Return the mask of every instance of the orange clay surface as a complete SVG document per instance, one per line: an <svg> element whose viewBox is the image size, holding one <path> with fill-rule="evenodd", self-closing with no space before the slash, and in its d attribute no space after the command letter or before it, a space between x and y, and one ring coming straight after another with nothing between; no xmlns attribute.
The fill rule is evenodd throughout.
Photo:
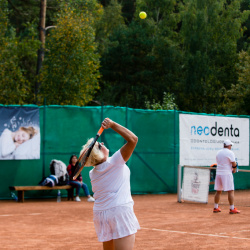
<svg viewBox="0 0 250 250"><path fill-rule="evenodd" d="M244 206L236 206L242 213L230 216L226 193L222 195L221 204L222 213L213 214L213 194L209 194L209 200L208 204L200 204L192 202L177 203L177 195L171 194L164 194L160 195L134 195L133 198L135 202L134 210L140 224L141 228L136 235L135 250L181 249L250 249L250 198L245 202ZM46 199L36 200L26 199L24 203L18 203L12 200L8 200L0 201L0 249L43 249L76 250L80 249L93 250L102 249L102 243L98 242L95 232L92 214L93 203L87 202L85 197L82 197L82 202L68 201L64 197L61 202L57 204L56 199ZM245 192L240 192L235 194L235 201L240 200L245 200Z"/></svg>

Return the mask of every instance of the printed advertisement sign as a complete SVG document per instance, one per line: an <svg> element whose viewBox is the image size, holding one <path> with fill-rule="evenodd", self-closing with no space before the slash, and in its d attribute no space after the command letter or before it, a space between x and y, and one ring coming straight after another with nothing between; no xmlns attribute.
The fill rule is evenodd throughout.
<svg viewBox="0 0 250 250"><path fill-rule="evenodd" d="M9 160L32 159L40 159L40 133L39 112L39 108L19 107L0 107L0 160Z"/></svg>
<svg viewBox="0 0 250 250"><path fill-rule="evenodd" d="M209 166L216 162L216 155L219 150L223 148L223 144L224 140L229 139L234 143L232 150L238 160L239 166L249 166L249 119L245 118L236 118L228 117L210 116L196 115L180 114L179 118L180 138L180 165L201 166Z"/></svg>
<svg viewBox="0 0 250 250"><path fill-rule="evenodd" d="M202 169L194 168L184 167L184 171L182 189L182 198L183 200L200 202L203 203L207 203L208 201L209 186L210 180L210 170L208 169Z"/></svg>

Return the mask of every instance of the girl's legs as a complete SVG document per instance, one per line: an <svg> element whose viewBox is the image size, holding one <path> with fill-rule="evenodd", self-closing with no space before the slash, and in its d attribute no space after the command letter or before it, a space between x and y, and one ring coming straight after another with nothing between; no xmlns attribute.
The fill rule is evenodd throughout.
<svg viewBox="0 0 250 250"><path fill-rule="evenodd" d="M111 241L103 242L103 250L114 250L115 249L114 246L114 241L113 240L109 240Z"/></svg>
<svg viewBox="0 0 250 250"><path fill-rule="evenodd" d="M133 234L122 238L116 239L114 240L114 244L115 250L132 250L134 246L135 240L135 234Z"/></svg>
<svg viewBox="0 0 250 250"><path fill-rule="evenodd" d="M103 242L103 250L132 250L134 246L135 240L135 234L133 234L122 238L111 240L112 241Z"/></svg>

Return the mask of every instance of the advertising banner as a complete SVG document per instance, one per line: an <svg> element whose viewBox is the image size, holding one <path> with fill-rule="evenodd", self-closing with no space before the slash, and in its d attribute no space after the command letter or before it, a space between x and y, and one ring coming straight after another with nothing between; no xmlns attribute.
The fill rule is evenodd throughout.
<svg viewBox="0 0 250 250"><path fill-rule="evenodd" d="M40 133L39 112L39 108L19 107L0 107L0 160L9 160L32 159L40 159Z"/></svg>
<svg viewBox="0 0 250 250"><path fill-rule="evenodd" d="M183 181L182 188L182 198L183 200L200 202L203 203L207 203L208 201L209 186L210 180L210 170L208 169L199 169L184 167Z"/></svg>
<svg viewBox="0 0 250 250"><path fill-rule="evenodd" d="M216 155L219 150L223 148L223 144L224 140L229 139L233 142L232 151L234 152L240 166L249 166L249 119L245 118L222 117L216 116L192 115L186 114L180 114L179 118L180 148L180 165L201 166L209 166L214 163L216 163Z"/></svg>

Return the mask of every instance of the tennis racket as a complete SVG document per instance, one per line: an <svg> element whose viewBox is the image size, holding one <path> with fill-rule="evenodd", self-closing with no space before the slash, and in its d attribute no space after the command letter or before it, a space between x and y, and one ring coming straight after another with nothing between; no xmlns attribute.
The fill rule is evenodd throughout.
<svg viewBox="0 0 250 250"><path fill-rule="evenodd" d="M75 171L72 173L71 178L72 180L76 180L76 179L79 175L84 167L88 159L95 144L98 139L102 133L104 129L104 128L101 127L95 137L91 143L82 153L78 159L75 165ZM80 163L80 162L82 162L81 166Z"/></svg>

